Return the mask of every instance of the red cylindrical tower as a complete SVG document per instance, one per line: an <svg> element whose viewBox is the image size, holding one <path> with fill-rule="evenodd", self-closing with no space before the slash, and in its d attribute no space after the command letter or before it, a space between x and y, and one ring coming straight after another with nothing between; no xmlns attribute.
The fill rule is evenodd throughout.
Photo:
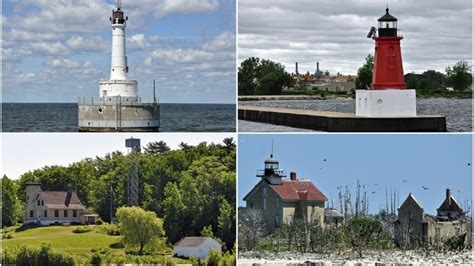
<svg viewBox="0 0 474 266"><path fill-rule="evenodd" d="M385 15L378 19L378 36L374 37L376 43L375 48L374 65L372 79L372 89L376 90L391 89L406 89L406 84L404 80L404 75L400 44L400 40L404 38L398 35L397 22L396 18L389 14L389 10L387 7Z"/></svg>

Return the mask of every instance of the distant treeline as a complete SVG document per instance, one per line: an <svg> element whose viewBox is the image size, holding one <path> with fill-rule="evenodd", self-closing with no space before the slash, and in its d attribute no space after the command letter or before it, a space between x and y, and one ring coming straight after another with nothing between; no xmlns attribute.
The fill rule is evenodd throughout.
<svg viewBox="0 0 474 266"><path fill-rule="evenodd" d="M243 61L238 69L238 95L281 95L284 88L295 86L292 76L287 72L282 64L256 57L252 57ZM450 97L450 94L460 97L471 97L470 93L470 89L472 82L471 66L465 61L459 61L453 66L448 66L443 73L433 70L428 70L420 74L410 73L405 75L405 81L407 84L407 88L417 90L421 96L437 96ZM366 58L364 64L358 70L356 81L356 89L366 89L370 88L372 82L373 56L369 54ZM308 94L307 90L297 90L298 93L304 94ZM446 88L452 88L451 92Z"/></svg>
<svg viewBox="0 0 474 266"><path fill-rule="evenodd" d="M143 152L138 153L139 175L139 206L146 210L154 211L164 222L164 229L171 244L186 236L199 236L204 228L207 233L221 239L229 251L233 248L235 240L235 189L236 147L233 138L224 139L224 144L209 144L204 142L194 147L182 142L177 150L171 150L164 141L149 143ZM69 184L73 187L84 205L92 212L97 212L104 221L111 222L110 214L127 203L127 181L132 158L130 154L124 154L118 151L107 154L103 157L87 158L66 166L48 166L25 173L17 180L11 180L4 176L2 180L3 197L2 202L2 225L7 226L22 222L25 199L25 187L28 182L40 182L44 191L66 191Z"/></svg>

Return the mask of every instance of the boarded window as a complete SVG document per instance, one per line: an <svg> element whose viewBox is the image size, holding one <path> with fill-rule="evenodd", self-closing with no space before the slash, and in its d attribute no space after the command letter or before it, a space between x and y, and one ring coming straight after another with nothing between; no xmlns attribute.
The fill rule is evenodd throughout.
<svg viewBox="0 0 474 266"><path fill-rule="evenodd" d="M265 186L263 189L263 209L266 210L267 208L267 189Z"/></svg>
<svg viewBox="0 0 474 266"><path fill-rule="evenodd" d="M56 210L53 212L55 213L55 217L59 217L59 212L60 211Z"/></svg>

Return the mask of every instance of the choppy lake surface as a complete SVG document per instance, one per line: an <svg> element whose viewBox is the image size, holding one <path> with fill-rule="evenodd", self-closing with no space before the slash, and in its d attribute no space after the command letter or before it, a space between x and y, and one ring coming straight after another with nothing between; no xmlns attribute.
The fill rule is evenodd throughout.
<svg viewBox="0 0 474 266"><path fill-rule="evenodd" d="M3 117L2 130L5 132L78 132L77 103L3 103L2 108ZM170 104L164 103L160 105L161 122L160 132L235 132L236 127L235 112L235 104Z"/></svg>
<svg viewBox="0 0 474 266"><path fill-rule="evenodd" d="M438 99L417 99L417 113L420 115L439 115L446 116L447 120L447 127L449 132L470 132L472 129L472 99L448 99L440 98ZM275 107L301 109L307 109L325 111L342 112L351 113L355 112L355 103L353 99L337 99L335 100L278 100L256 101L249 101L239 102L239 106L247 105L267 107ZM239 120L239 131L244 132L269 131L274 130L262 130L265 124L259 123L245 123Z"/></svg>

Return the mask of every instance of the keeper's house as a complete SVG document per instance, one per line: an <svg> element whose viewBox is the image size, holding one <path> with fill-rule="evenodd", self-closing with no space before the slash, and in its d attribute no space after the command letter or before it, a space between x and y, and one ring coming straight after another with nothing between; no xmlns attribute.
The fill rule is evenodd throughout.
<svg viewBox="0 0 474 266"><path fill-rule="evenodd" d="M26 204L24 216L24 224L37 224L41 225L58 224L94 224L98 218L98 214L92 214L88 213L78 197L76 192L69 188L68 191L42 191L41 184L32 182L26 184Z"/></svg>

